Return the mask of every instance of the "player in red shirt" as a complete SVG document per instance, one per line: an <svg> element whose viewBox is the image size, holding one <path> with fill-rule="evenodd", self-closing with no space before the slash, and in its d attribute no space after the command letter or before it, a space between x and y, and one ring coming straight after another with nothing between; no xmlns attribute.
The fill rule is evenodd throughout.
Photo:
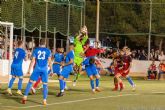
<svg viewBox="0 0 165 110"><path fill-rule="evenodd" d="M135 85L130 76L129 75L130 70L132 65L132 59L130 49L128 47L124 47L123 50L122 56L122 60L124 64L124 70L122 74L121 75L126 78L131 85L133 89L134 92L135 90Z"/></svg>
<svg viewBox="0 0 165 110"><path fill-rule="evenodd" d="M116 57L113 61L113 65L112 68L114 72L114 83L115 89L114 87L113 91L117 91L118 90L118 86L120 86L120 91L123 90L123 82L121 78L120 77L123 72L124 68L124 66L120 56Z"/></svg>

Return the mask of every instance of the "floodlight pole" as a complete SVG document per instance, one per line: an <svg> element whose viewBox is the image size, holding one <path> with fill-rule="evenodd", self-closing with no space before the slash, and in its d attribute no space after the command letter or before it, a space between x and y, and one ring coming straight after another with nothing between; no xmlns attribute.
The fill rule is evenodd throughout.
<svg viewBox="0 0 165 110"><path fill-rule="evenodd" d="M21 20L22 24L21 34L21 38L24 43L24 49L25 47L26 43L25 45L26 41L26 40L25 36L26 38L25 33L25 20L24 7L24 0L22 0L22 22Z"/></svg>
<svg viewBox="0 0 165 110"><path fill-rule="evenodd" d="M46 38L48 38L47 34L48 28L48 0L45 0L46 4L45 17L46 17L45 20L45 38L47 43L46 44L48 47L48 39Z"/></svg>
<svg viewBox="0 0 165 110"><path fill-rule="evenodd" d="M54 46L53 44L54 47L54 51L56 48L56 27L54 27Z"/></svg>
<svg viewBox="0 0 165 110"><path fill-rule="evenodd" d="M100 10L100 0L97 0L97 13L96 26L96 42L100 41L99 40L99 22Z"/></svg>
<svg viewBox="0 0 165 110"><path fill-rule="evenodd" d="M151 46L151 40L152 26L152 0L150 0L150 18L149 27L149 31L148 44L148 60L150 60L150 56Z"/></svg>
<svg viewBox="0 0 165 110"><path fill-rule="evenodd" d="M70 1L68 0L68 21L67 34L67 39L66 44L67 42L66 48L67 46L66 50L68 51L69 45L69 40L70 28Z"/></svg>
<svg viewBox="0 0 165 110"><path fill-rule="evenodd" d="M86 23L86 0L84 0L84 26Z"/></svg>
<svg viewBox="0 0 165 110"><path fill-rule="evenodd" d="M80 30L81 28L83 23L81 22L83 22L82 18L83 20L83 11L81 6L81 19Z"/></svg>

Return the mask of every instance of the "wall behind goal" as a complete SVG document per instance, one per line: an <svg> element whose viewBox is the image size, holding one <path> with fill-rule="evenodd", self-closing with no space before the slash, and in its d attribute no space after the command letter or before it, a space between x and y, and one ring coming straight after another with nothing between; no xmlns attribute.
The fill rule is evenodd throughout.
<svg viewBox="0 0 165 110"><path fill-rule="evenodd" d="M148 69L148 68L152 61L145 61L133 60L132 64L132 68L131 69L130 74L132 73L136 73L139 77L139 75L146 76ZM0 76L6 76L11 72L7 71L9 70L8 67L8 60L0 60ZM30 62L31 61L24 61L23 64L23 72L25 76L26 74L27 73ZM100 59L104 62L103 64L104 68L108 67L112 61L113 60L107 59ZM157 60L156 63L157 67L159 66L159 62Z"/></svg>

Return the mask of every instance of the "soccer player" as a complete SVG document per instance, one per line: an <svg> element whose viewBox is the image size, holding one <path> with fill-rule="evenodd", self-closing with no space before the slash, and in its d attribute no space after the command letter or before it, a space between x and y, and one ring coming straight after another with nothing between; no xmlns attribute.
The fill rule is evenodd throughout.
<svg viewBox="0 0 165 110"><path fill-rule="evenodd" d="M63 48L58 47L55 54L53 56L54 61L53 66L53 72L55 75L56 73L59 78L61 67L61 63L64 59L63 50ZM31 89L33 95L34 94L36 93L36 89L40 83L41 82L41 78L39 78L35 83ZM53 74L50 74L51 77ZM66 86L66 83L65 84ZM42 86L41 87L42 89Z"/></svg>
<svg viewBox="0 0 165 110"><path fill-rule="evenodd" d="M121 75L126 78L132 87L132 89L134 92L136 88L134 87L136 87L132 79L129 75L130 69L131 69L132 61L131 53L129 48L125 46L123 49L124 54L122 56L122 60L124 64L124 70L122 74Z"/></svg>
<svg viewBox="0 0 165 110"><path fill-rule="evenodd" d="M22 95L23 95L21 91L22 89L23 75L23 71L22 66L23 60L26 60L26 53L24 49L23 48L23 43L22 41L18 41L17 46L19 47L17 48L16 48L14 52L14 56L13 61L11 67L11 72L12 78L10 80L7 91L9 95L12 95L12 91L11 90L14 82L17 76L19 78L18 85L18 89L17 94Z"/></svg>
<svg viewBox="0 0 165 110"><path fill-rule="evenodd" d="M62 63L64 59L64 55L62 53L62 48L57 48L57 50L55 54L54 53L54 58L53 69L53 73L57 74L57 76L60 76L61 64Z"/></svg>
<svg viewBox="0 0 165 110"><path fill-rule="evenodd" d="M120 56L119 56L114 59L113 60L113 64L112 68L114 72L114 83L115 89L114 87L113 91L117 91L118 90L118 86L120 86L120 91L123 90L123 83L120 77L122 72L123 72L123 67L124 69L123 64L123 63Z"/></svg>
<svg viewBox="0 0 165 110"><path fill-rule="evenodd" d="M30 70L32 69L35 62L36 62L33 72L27 85L25 91L24 96L22 100L22 104L25 104L27 100L28 93L29 93L34 82L38 80L39 77L41 77L43 85L43 105L46 105L47 103L46 98L47 100L48 88L47 84L48 82L48 65L50 68L52 74L52 69L51 56L51 52L50 50L46 48L46 43L45 39L41 39L40 42L40 46L38 48L34 49L32 56L32 59L28 70L28 74L30 74Z"/></svg>
<svg viewBox="0 0 165 110"><path fill-rule="evenodd" d="M88 76L90 80L90 82L91 88L93 93L95 93L95 91L100 92L99 85L99 81L100 77L97 67L95 63L96 63L96 59L93 57L88 57L88 58L84 60L82 64L85 65L85 69ZM96 84L96 89L95 86L94 81L94 77L96 77L96 82L95 80Z"/></svg>
<svg viewBox="0 0 165 110"><path fill-rule="evenodd" d="M84 55L85 57L84 52L83 45L85 44L88 38L87 29L87 28L85 25L81 30L79 35L77 36L76 37L74 41L75 48L74 49L75 56L74 60L75 66L76 69L74 70L78 70L75 72L77 72L76 76L74 80L73 86L76 86L76 83L80 75L80 73L82 70L82 66L81 65L83 61Z"/></svg>
<svg viewBox="0 0 165 110"><path fill-rule="evenodd" d="M61 73L59 77L60 91L57 95L57 97L60 97L64 95L64 91L65 87L64 83L65 81L64 80L68 78L70 74L73 70L74 56L74 44L71 43L69 47L69 51L66 55L65 62L63 63L62 64L63 67Z"/></svg>

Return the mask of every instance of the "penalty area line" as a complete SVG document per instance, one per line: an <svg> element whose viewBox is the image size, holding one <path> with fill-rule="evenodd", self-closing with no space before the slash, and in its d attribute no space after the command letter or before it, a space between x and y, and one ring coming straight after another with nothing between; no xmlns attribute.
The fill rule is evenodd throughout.
<svg viewBox="0 0 165 110"><path fill-rule="evenodd" d="M140 94L126 94L122 95L112 96L98 97L85 99L83 99L70 101L60 102L47 104L46 106L59 105L63 104L67 104L81 102L93 100L105 99L118 97L131 96L135 96ZM19 109L23 108L22 109L26 108L24 109L29 108L41 107L45 105L35 105L33 106L20 107L12 106L3 106L1 107L8 108L21 108Z"/></svg>

